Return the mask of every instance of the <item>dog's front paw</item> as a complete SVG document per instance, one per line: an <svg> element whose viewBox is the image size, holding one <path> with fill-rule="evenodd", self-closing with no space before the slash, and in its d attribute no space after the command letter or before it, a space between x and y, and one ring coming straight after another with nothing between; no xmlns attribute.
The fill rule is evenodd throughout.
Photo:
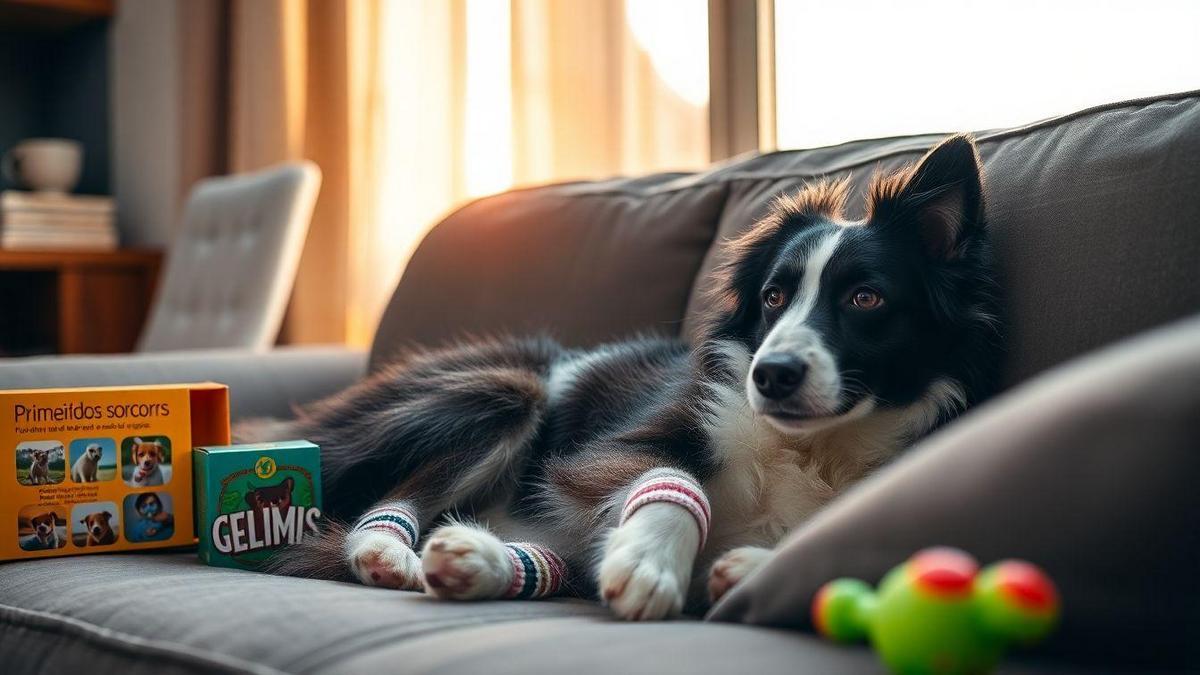
<svg viewBox="0 0 1200 675"><path fill-rule="evenodd" d="M482 528L465 525L450 525L439 529L430 536L425 545L422 556L427 593L439 598L461 600L493 599L502 597L512 582L513 572L512 564L504 544L496 537Z"/></svg>
<svg viewBox="0 0 1200 675"><path fill-rule="evenodd" d="M771 550L759 547L748 546L730 550L721 556L713 565L709 575L708 584L709 599L714 602L718 600L734 586L765 562L771 556Z"/></svg>
<svg viewBox="0 0 1200 675"><path fill-rule="evenodd" d="M680 613L683 607L699 540L699 531L690 514L674 504L654 503L642 507L633 519L611 532L599 570L600 596L619 618L629 620L657 620Z"/></svg>
<svg viewBox="0 0 1200 675"><path fill-rule="evenodd" d="M415 552L391 535L381 532L357 531L351 533L346 541L346 552L351 569L360 582L366 585L405 590L420 590L423 585L421 575L421 562Z"/></svg>

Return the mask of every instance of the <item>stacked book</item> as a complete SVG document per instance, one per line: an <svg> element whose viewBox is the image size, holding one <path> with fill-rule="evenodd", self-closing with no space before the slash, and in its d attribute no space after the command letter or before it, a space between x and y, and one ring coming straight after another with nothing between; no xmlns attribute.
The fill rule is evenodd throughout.
<svg viewBox="0 0 1200 675"><path fill-rule="evenodd" d="M114 207L112 197L8 190L0 193L0 248L28 250L111 250L117 247L118 241L114 221Z"/></svg>

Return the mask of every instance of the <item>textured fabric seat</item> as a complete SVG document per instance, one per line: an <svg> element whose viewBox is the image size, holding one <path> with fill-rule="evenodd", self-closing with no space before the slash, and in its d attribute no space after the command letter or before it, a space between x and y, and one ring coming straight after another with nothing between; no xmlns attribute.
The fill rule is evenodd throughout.
<svg viewBox="0 0 1200 675"><path fill-rule="evenodd" d="M1002 672L1143 672L1199 665L1195 569L1200 568L1195 489L1200 323L1184 322L1089 360L1074 361L1098 348L1200 312L1200 91L1110 105L979 137L996 252L1008 294L1009 394L951 424L793 533L783 553L724 600L710 620L637 625L614 623L602 608L588 601L439 603L413 593L206 568L189 552L48 559L0 564L0 662L5 672L524 673L861 673L879 670L866 648L828 645L807 632L807 601L814 586L834 574L857 573L870 580L911 551L935 543L963 544L986 558L1029 552L1050 565L1065 593L1066 625L1050 645L1007 662ZM774 196L822 175L850 173L858 190L876 165L888 168L917 159L939 136L915 136L745 158L695 175L671 174L518 190L479 200L452 214L426 236L400 282L377 333L369 367L377 370L404 345L436 345L470 333L549 331L571 345L588 345L640 331L688 336L705 310L708 275L721 258L718 243L750 226ZM235 416L273 412L349 383L361 369L298 389L278 384L285 371L308 377L305 364L273 359L218 360L204 352L154 364L150 377L231 378ZM101 359L15 359L0 363L0 387L128 381L133 356Z"/></svg>
<svg viewBox="0 0 1200 675"><path fill-rule="evenodd" d="M194 187L184 210L182 224L170 250L157 296L139 343L139 351L230 348L263 349L273 346L291 290L320 184L320 170L310 162L279 165L256 173L205 179Z"/></svg>
<svg viewBox="0 0 1200 675"><path fill-rule="evenodd" d="M879 671L866 649L848 649L786 631L686 621L634 625L614 622L602 607L575 599L533 602L440 603L417 593L390 591L334 582L289 579L206 567L191 553L110 556L11 563L0 577L0 648L6 672L142 672L160 674L215 672L302 673L514 673L563 672L575 675L626 673L788 673L859 674ZM1017 665L1008 672L1059 672L1063 670Z"/></svg>

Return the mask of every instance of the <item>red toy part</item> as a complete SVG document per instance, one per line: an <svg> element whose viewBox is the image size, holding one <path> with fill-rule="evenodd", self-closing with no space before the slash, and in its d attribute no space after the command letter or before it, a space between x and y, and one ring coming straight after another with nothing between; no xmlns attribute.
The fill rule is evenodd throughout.
<svg viewBox="0 0 1200 675"><path fill-rule="evenodd" d="M1049 613L1056 611L1059 604L1057 589L1046 575L1037 567L1027 562L1018 560L1007 560L995 564L998 580L998 585L1010 602L1021 607L1027 611Z"/></svg>
<svg viewBox="0 0 1200 675"><path fill-rule="evenodd" d="M908 575L916 588L935 597L946 598L966 598L971 594L973 582L979 568L975 559L961 550L945 547L925 549L911 558L908 564Z"/></svg>

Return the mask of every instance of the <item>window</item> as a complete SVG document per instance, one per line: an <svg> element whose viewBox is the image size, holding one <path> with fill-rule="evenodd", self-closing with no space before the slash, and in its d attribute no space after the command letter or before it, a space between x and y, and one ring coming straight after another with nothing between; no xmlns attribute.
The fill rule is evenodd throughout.
<svg viewBox="0 0 1200 675"><path fill-rule="evenodd" d="M855 139L921 133L981 130L1017 125L1112 101L1200 88L1200 3L1193 0L1147 0L1142 2L1102 0L935 0L826 2L821 0L775 0L774 26L777 145L782 148L818 147Z"/></svg>

